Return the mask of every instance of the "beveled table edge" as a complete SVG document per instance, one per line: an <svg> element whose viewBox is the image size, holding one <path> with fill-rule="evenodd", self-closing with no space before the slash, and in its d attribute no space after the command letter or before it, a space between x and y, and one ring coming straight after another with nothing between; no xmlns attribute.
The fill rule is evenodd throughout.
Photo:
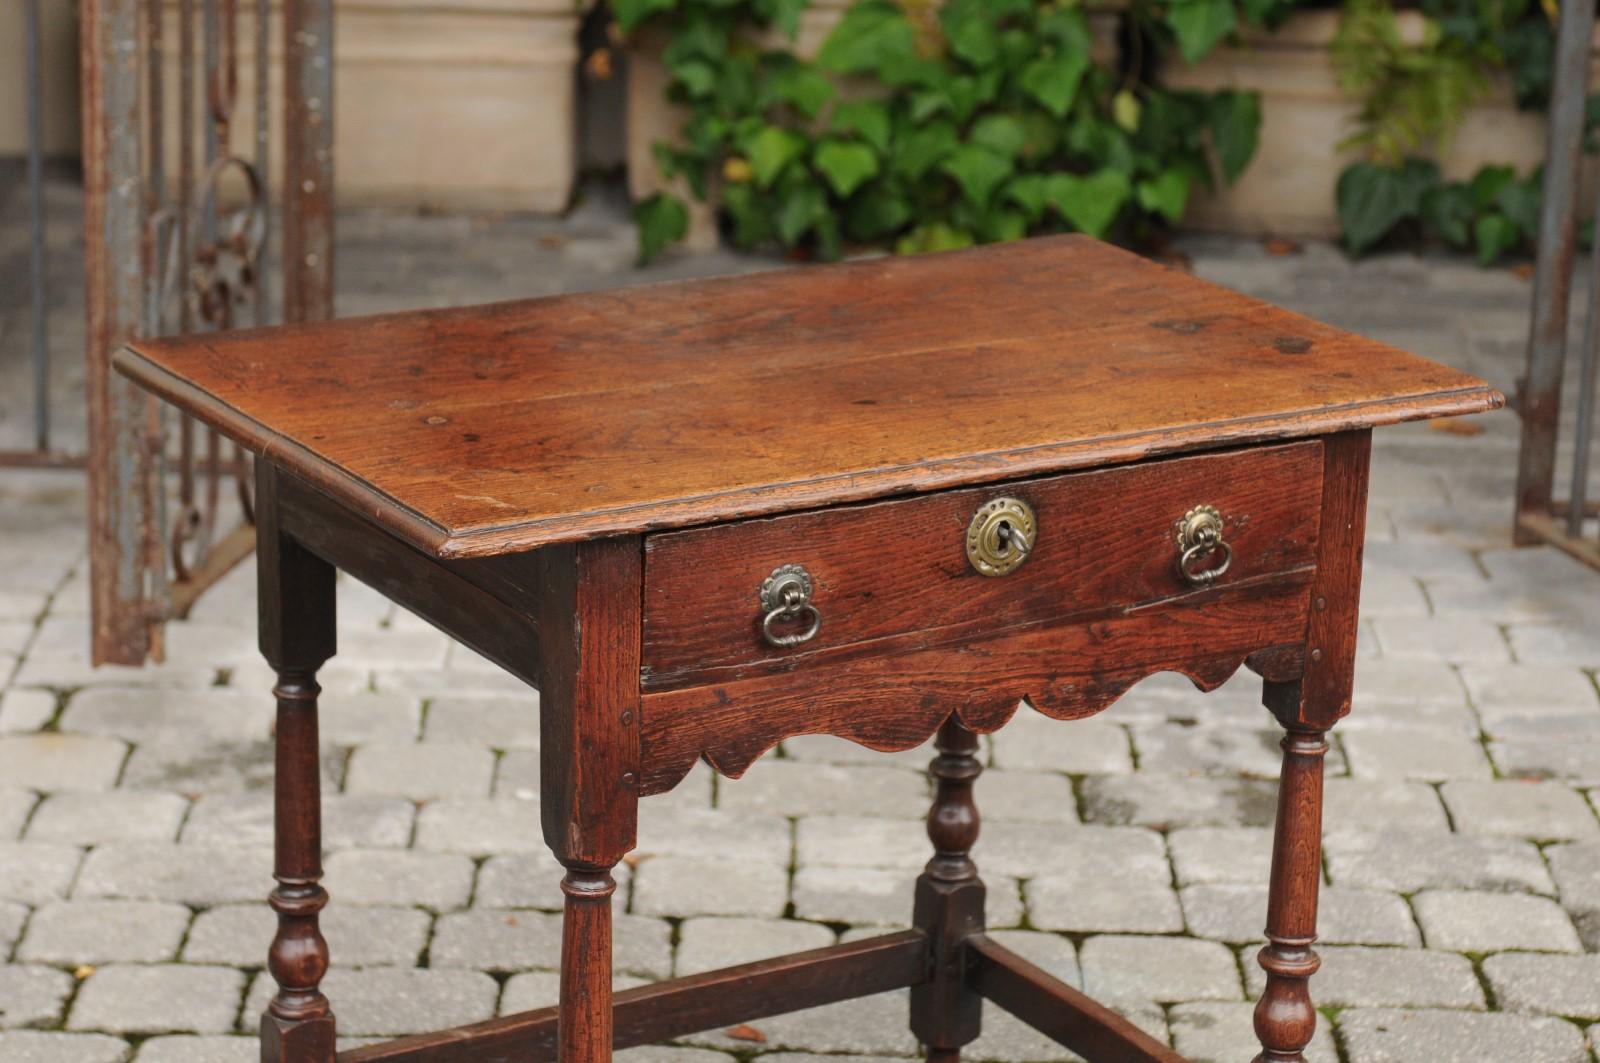
<svg viewBox="0 0 1600 1063"><path fill-rule="evenodd" d="M1505 396L1489 385L1395 396L1386 399L1223 421L1208 421L1159 430L991 451L987 453L831 474L806 480L757 485L674 500L658 500L543 519L463 528L444 527L293 439L273 431L126 345L112 355L112 366L129 379L255 453L312 484L411 545L437 558L493 557L552 545L757 517L983 484L1248 444L1269 443L1422 420L1487 412L1505 406Z"/></svg>

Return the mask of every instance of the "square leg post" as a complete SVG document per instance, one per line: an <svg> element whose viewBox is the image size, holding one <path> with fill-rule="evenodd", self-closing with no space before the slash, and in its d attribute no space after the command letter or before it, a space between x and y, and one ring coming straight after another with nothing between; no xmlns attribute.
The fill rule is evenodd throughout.
<svg viewBox="0 0 1600 1063"><path fill-rule="evenodd" d="M317 670L335 653L335 569L280 531L275 493L276 471L266 462L257 462L257 532L259 631L261 651L276 674L275 847L275 887L268 901L278 916L278 927L270 949L268 967L278 987L261 1021L261 1058L264 1063L332 1063L335 1058L335 1018L319 985L329 965L329 951L319 927L319 915L329 897L320 883L322 872Z"/></svg>
<svg viewBox="0 0 1600 1063"><path fill-rule="evenodd" d="M612 989L612 869L635 844L640 763L639 731L642 552L640 539L633 537L545 548L536 555L540 645L542 826L546 843L566 869L557 1040L560 1063L609 1063L614 1041Z"/></svg>
<svg viewBox="0 0 1600 1063"><path fill-rule="evenodd" d="M969 853L978 838L980 820L972 790L982 767L977 757L979 737L952 716L941 726L936 739L938 754L928 767L937 784L936 796L927 818L927 830L935 852L916 884L913 923L929 935L934 963L933 978L911 988L911 1028L925 1048L927 1063L958 1063L961 1047L976 1039L980 1031L982 998L966 981L966 938L984 932L986 888Z"/></svg>
<svg viewBox="0 0 1600 1063"><path fill-rule="evenodd" d="M1257 958L1268 979L1255 1013L1255 1028L1263 1049L1255 1063L1304 1063L1304 1051L1315 1033L1316 1017L1308 982L1321 963L1313 947L1321 873L1321 820L1326 732L1350 710L1356 652L1371 433L1360 431L1326 437L1322 511L1316 574L1312 585L1303 677L1291 682L1266 682L1263 701L1287 731L1280 779L1266 930L1268 942Z"/></svg>

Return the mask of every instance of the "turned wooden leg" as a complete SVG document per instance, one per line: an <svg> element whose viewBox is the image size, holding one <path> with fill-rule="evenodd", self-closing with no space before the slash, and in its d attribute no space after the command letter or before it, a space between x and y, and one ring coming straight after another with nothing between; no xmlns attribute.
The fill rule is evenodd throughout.
<svg viewBox="0 0 1600 1063"><path fill-rule="evenodd" d="M269 951L268 968L279 987L260 1023L262 1063L333 1063L335 1056L335 1019L319 985L329 965L329 951L319 927L319 914L329 900L322 886L317 670L334 652L334 570L278 531L272 469L263 462L258 467L258 558L261 649L276 673L275 887L268 902L278 915L278 927Z"/></svg>
<svg viewBox="0 0 1600 1063"><path fill-rule="evenodd" d="M612 925L613 868L635 844L640 766L638 730L641 627L642 547L637 537L541 549L534 554L541 660L541 817L545 841L566 870L557 1038L559 1063L610 1063L613 1048Z"/></svg>
<svg viewBox="0 0 1600 1063"><path fill-rule="evenodd" d="M616 885L609 868L569 864L562 883L564 904L558 1024L558 1057L561 1063L601 1063L611 1059L613 1041L612 966L612 898Z"/></svg>
<svg viewBox="0 0 1600 1063"><path fill-rule="evenodd" d="M1321 963L1314 949L1319 885L1323 765L1328 746L1324 731L1291 728L1282 743L1284 755L1280 782L1266 932L1269 942L1259 953L1258 962L1267 975L1266 985L1255 1011L1254 1026L1263 1049L1255 1063L1304 1063L1303 1052L1315 1032L1317 1016L1307 984Z"/></svg>
<svg viewBox="0 0 1600 1063"><path fill-rule="evenodd" d="M979 835L980 819L971 789L982 768L977 756L979 737L952 717L942 725L935 742L939 753L928 768L937 783L937 794L927 819L927 831L935 851L916 885L913 923L931 937L934 960L933 978L911 989L911 1028L926 1049L927 1063L957 1063L961 1047L976 1039L980 1031L982 998L965 983L965 939L984 930L985 887L969 854Z"/></svg>

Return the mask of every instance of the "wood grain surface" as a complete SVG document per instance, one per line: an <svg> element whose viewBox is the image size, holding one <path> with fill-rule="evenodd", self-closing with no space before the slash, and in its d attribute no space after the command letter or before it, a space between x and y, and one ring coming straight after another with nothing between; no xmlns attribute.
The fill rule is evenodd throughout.
<svg viewBox="0 0 1600 1063"><path fill-rule="evenodd" d="M137 342L114 359L120 371L425 550L447 557L501 554L546 544L699 524L1133 461L1150 455L1312 435L1497 407L1503 397L1471 376L1222 289L1086 238L1069 235L914 258L896 258L457 309L416 312L285 328Z"/></svg>
<svg viewBox="0 0 1600 1063"><path fill-rule="evenodd" d="M1223 516L1232 560L1222 584L1296 570L1314 562L1323 471L1322 445L1313 441L1157 461L1131 466L649 536L646 542L643 666L646 690L671 689L802 669L819 660L894 651L893 637L959 629L981 637L1010 628L1120 606L1145 605L1198 592L1179 575L1175 523L1198 504L1214 504ZM976 509L1001 495L1019 498L1034 508L1037 530L1031 554L1019 568L999 578L980 575L966 557L966 531ZM798 562L809 571L822 624L816 637L792 649L774 648L761 636L758 588L776 566Z"/></svg>

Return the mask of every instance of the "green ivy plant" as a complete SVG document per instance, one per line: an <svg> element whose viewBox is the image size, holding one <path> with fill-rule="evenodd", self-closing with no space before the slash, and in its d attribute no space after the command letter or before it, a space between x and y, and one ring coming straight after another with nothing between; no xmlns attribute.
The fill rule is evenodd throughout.
<svg viewBox="0 0 1600 1063"><path fill-rule="evenodd" d="M1488 265L1536 236L1540 187L1537 173L1520 180L1509 166L1485 166L1469 181L1447 182L1423 153L1442 153L1468 110L1489 91L1495 72L1506 71L1518 106L1533 109L1546 107L1551 89L1554 40L1551 10L1527 0L1423 0L1421 40L1406 41L1390 0L1346 0L1332 55L1342 88L1363 100L1355 131L1342 146L1361 148L1364 158L1342 171L1337 188L1337 204L1344 242L1358 256L1399 231L1437 238L1460 250L1472 250Z"/></svg>
<svg viewBox="0 0 1600 1063"><path fill-rule="evenodd" d="M1433 161L1412 156L1393 168L1362 161L1350 167L1339 178L1337 198L1345 239L1353 253L1360 254L1403 228L1442 240L1457 250L1475 251L1482 265L1490 265L1508 253L1532 243L1538 232L1542 178L1539 170L1520 178L1510 166L1486 166L1467 181L1446 181Z"/></svg>
<svg viewBox="0 0 1600 1063"><path fill-rule="evenodd" d="M1155 81L1152 62L1117 63L1096 57L1085 9L1061 0L856 0L813 61L799 59L790 45L806 0L614 0L613 12L626 33L650 24L665 29L669 95L689 112L679 140L655 145L661 171L719 210L739 247L774 244L832 260L848 245L889 246L902 253L955 248L1042 232L1076 230L1100 237L1118 231L1136 237L1183 218L1194 188L1234 181L1254 155L1260 120L1259 100L1250 92L1172 92ZM1134 0L1129 12L1132 55L1152 55L1175 48L1185 60L1197 60L1241 25L1263 25L1281 17L1293 0ZM636 211L642 258L648 260L686 233L688 208L677 196L666 192L640 203Z"/></svg>

